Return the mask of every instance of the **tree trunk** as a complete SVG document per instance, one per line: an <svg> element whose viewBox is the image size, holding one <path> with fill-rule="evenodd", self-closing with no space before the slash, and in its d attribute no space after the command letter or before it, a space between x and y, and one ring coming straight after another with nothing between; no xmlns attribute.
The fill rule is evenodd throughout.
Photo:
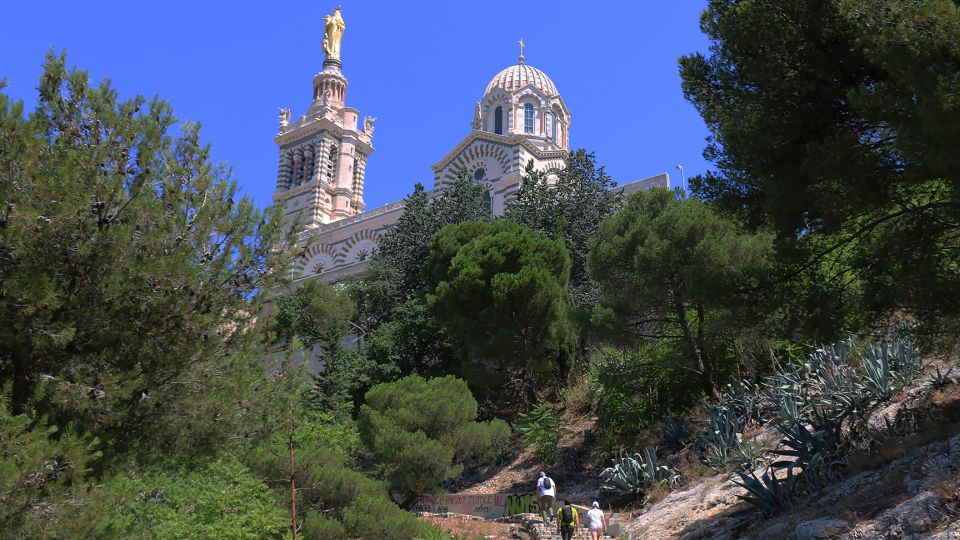
<svg viewBox="0 0 960 540"><path fill-rule="evenodd" d="M697 345L701 355L701 359L704 367L702 375L704 388L709 398L716 398L715 377L715 368L713 359L705 342L704 332L705 320L705 309L702 303L697 303Z"/></svg>
<svg viewBox="0 0 960 540"><path fill-rule="evenodd" d="M291 517L292 539L297 540L296 504L295 481L294 442L293 444L294 428L293 408L291 406L290 411L288 448L289 450L289 474L290 488L291 510Z"/></svg>
<svg viewBox="0 0 960 540"><path fill-rule="evenodd" d="M712 366L708 367L709 359L705 359L700 343L702 339L702 323L698 325L698 336L694 336L687 316L685 307L682 302L677 301L674 306L678 317L685 340L691 352L692 359L695 367L695 371L701 376L701 383L705 392L709 398L715 397L715 389L712 382ZM700 313L698 308L698 319Z"/></svg>

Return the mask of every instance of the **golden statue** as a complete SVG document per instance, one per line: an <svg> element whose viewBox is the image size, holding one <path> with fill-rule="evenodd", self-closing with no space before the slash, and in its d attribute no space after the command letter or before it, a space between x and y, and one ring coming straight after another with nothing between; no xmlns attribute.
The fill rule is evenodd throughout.
<svg viewBox="0 0 960 540"><path fill-rule="evenodd" d="M327 58L336 59L340 60L341 43L345 26L344 20L342 19L340 7L334 9L333 15L327 15L322 19L325 21L324 30L324 36L322 46Z"/></svg>

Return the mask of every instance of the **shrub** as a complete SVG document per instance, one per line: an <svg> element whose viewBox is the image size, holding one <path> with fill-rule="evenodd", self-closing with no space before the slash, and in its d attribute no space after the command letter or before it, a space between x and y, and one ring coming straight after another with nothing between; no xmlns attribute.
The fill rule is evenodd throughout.
<svg viewBox="0 0 960 540"><path fill-rule="evenodd" d="M619 350L608 348L601 349L594 361L588 376L593 392L600 427L609 446L616 446L615 443L634 444L641 433L654 425L667 415L686 411L703 396L695 376L682 367L682 354L668 346L644 346L635 349Z"/></svg>
<svg viewBox="0 0 960 540"><path fill-rule="evenodd" d="M305 539L322 539L337 540L349 538L346 528L342 523L319 512L311 510L307 514L301 526L300 533Z"/></svg>
<svg viewBox="0 0 960 540"><path fill-rule="evenodd" d="M516 430L522 435L525 442L535 447L537 457L546 462L551 462L556 456L558 452L558 444L562 434L562 420L559 414L546 404L540 404L528 413L520 414Z"/></svg>
<svg viewBox="0 0 960 540"><path fill-rule="evenodd" d="M136 478L118 474L98 495L101 499L100 515L92 516L91 529L79 536L100 536L124 538L189 539L230 538L245 539L284 538L289 526L289 516L282 507L277 505L267 486L251 474L249 470L234 459L225 459L213 463L204 470L191 473L149 473Z"/></svg>
<svg viewBox="0 0 960 540"><path fill-rule="evenodd" d="M400 509L382 498L366 495L362 495L343 511L343 523L351 538L374 538L386 540L406 540L417 537L420 532L426 528L427 524L419 520L411 513Z"/></svg>
<svg viewBox="0 0 960 540"><path fill-rule="evenodd" d="M365 403L360 410L359 426L362 440L382 466L393 487L399 489L409 503L417 495L436 492L441 483L459 474L464 465L489 459L504 449L510 429L502 420L475 422L477 415L477 404L465 382L452 376L428 379L413 375L391 383L379 384L366 393Z"/></svg>

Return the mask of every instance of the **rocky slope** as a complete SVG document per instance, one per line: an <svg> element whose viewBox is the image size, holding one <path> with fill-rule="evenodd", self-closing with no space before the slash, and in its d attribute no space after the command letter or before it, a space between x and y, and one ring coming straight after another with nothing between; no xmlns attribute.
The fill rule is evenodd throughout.
<svg viewBox="0 0 960 540"><path fill-rule="evenodd" d="M778 539L795 540L818 539L900 539L907 540L960 538L960 389L953 385L942 393L916 387L877 412L869 419L871 425L905 424L904 418L913 418L913 433L898 439L890 439L870 452L851 457L849 476L840 482L822 488L796 501L793 507L774 516L763 516L737 496L747 493L726 475L708 476L672 493L624 522L624 529L631 539Z"/></svg>

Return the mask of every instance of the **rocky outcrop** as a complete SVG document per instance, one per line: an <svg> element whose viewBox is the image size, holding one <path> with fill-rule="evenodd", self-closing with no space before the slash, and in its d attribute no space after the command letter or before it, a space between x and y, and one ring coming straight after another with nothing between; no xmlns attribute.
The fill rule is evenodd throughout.
<svg viewBox="0 0 960 540"><path fill-rule="evenodd" d="M744 491L725 476L714 476L669 495L625 526L630 538L648 539L782 539L786 540L837 539L853 540L888 539L918 540L927 538L960 539L960 514L955 506L960 498L960 434L950 439L915 448L902 457L874 470L859 473L838 483L819 490L784 513L765 519L736 496Z"/></svg>

